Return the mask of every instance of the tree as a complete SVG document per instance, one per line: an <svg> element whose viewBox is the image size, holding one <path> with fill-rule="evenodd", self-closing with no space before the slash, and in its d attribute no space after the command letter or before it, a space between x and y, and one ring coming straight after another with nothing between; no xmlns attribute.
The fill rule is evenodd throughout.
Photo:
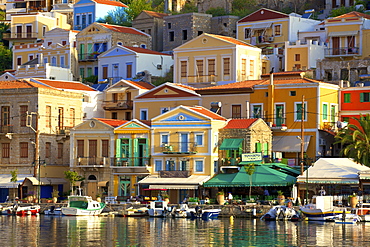
<svg viewBox="0 0 370 247"><path fill-rule="evenodd" d="M7 69L11 69L12 67L12 51L4 46L0 41L0 62L1 60L0 67L0 72L1 72Z"/></svg>
<svg viewBox="0 0 370 247"><path fill-rule="evenodd" d="M18 176L17 178L18 173L18 169L14 169L16 170L10 171L11 175L11 179L10 181L14 183L14 188L16 188L16 184L18 180ZM13 199L15 200L16 196L16 189L14 189Z"/></svg>
<svg viewBox="0 0 370 247"><path fill-rule="evenodd" d="M246 172L249 176L250 183L249 190L249 198L251 198L251 194L252 180L252 175L254 174L255 170L255 164L253 163L251 164L246 165L248 166L244 166L244 168Z"/></svg>
<svg viewBox="0 0 370 247"><path fill-rule="evenodd" d="M65 171L64 174L65 174L65 178L70 181L71 187L72 195L74 194L73 192L73 188L76 184L77 181L81 181L85 179L85 178L79 175L78 174L76 171Z"/></svg>
<svg viewBox="0 0 370 247"><path fill-rule="evenodd" d="M234 0L232 4L232 12L231 14L236 16L243 17L244 17L250 14L258 9L258 5L256 1L257 0Z"/></svg>
<svg viewBox="0 0 370 247"><path fill-rule="evenodd" d="M356 124L350 124L345 128L341 129L335 137L338 141L335 143L340 143L343 145L343 149L341 150L341 154L349 158L353 158L355 162L360 163L366 166L370 167L370 113L365 116L361 114L359 118L355 117L351 118L356 121Z"/></svg>
<svg viewBox="0 0 370 247"><path fill-rule="evenodd" d="M364 9L365 10L363 7L357 8L355 7L357 6L351 6L347 7L343 6L332 10L329 16L330 17L334 17L338 16L354 11L362 13L364 13Z"/></svg>
<svg viewBox="0 0 370 247"><path fill-rule="evenodd" d="M127 15L127 20L130 24L143 10L147 10L151 11L152 9L152 1L140 0L131 0L130 3L126 3L129 7L130 8L126 8L125 11Z"/></svg>
<svg viewBox="0 0 370 247"><path fill-rule="evenodd" d="M108 15L107 15L102 19L97 20L97 22L112 24L114 25L129 26L132 24L128 22L127 16L125 8L116 8L115 10L109 11L108 10Z"/></svg>

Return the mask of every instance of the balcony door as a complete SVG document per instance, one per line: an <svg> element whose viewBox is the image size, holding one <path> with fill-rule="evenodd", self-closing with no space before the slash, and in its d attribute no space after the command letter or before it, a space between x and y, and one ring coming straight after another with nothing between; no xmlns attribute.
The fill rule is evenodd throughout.
<svg viewBox="0 0 370 247"><path fill-rule="evenodd" d="M17 26L16 28L17 38L22 38L22 26Z"/></svg>
<svg viewBox="0 0 370 247"><path fill-rule="evenodd" d="M27 38L31 38L32 36L32 26L29 25L27 26L26 27Z"/></svg>
<svg viewBox="0 0 370 247"><path fill-rule="evenodd" d="M333 55L340 55L340 38L338 37L332 37L333 49Z"/></svg>
<svg viewBox="0 0 370 247"><path fill-rule="evenodd" d="M188 152L189 148L188 149L189 144L188 137L189 137L187 133L181 133L180 136L180 151L183 152Z"/></svg>
<svg viewBox="0 0 370 247"><path fill-rule="evenodd" d="M280 125L284 124L284 105L276 105L276 117L275 115L276 121L275 119L276 126L282 126Z"/></svg>

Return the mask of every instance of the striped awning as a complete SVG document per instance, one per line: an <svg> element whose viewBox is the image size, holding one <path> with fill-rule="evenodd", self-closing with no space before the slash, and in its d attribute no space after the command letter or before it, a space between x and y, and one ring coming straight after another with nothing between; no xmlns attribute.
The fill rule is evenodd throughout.
<svg viewBox="0 0 370 247"><path fill-rule="evenodd" d="M358 31L356 30L352 31L348 31L334 32L330 32L328 36L331 37L347 36L353 36L357 35Z"/></svg>
<svg viewBox="0 0 370 247"><path fill-rule="evenodd" d="M193 190L198 189L198 186L194 185L149 185L149 189L189 189Z"/></svg>

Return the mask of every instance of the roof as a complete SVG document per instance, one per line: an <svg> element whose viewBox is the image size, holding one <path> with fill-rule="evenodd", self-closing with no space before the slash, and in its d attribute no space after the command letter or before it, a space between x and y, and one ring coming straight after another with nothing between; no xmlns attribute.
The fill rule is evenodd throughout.
<svg viewBox="0 0 370 247"><path fill-rule="evenodd" d="M60 89L81 90L79 91L96 91L96 90L87 85L80 82L70 81L52 80L43 79L33 78L34 81L39 81L39 82L49 86L52 87Z"/></svg>
<svg viewBox="0 0 370 247"><path fill-rule="evenodd" d="M142 11L153 17L158 18L163 18L165 16L169 16L167 15L169 14L156 12L152 11L144 10Z"/></svg>
<svg viewBox="0 0 370 247"><path fill-rule="evenodd" d="M302 78L305 73L306 72L300 71L284 71L280 72L274 72L273 74L274 78L277 77L290 76L296 76L300 78ZM268 74L262 74L261 77L264 78L269 78L271 74L270 73Z"/></svg>
<svg viewBox="0 0 370 247"><path fill-rule="evenodd" d="M149 90L155 87L155 86L147 82L141 81L136 81L124 80L142 89L149 89Z"/></svg>
<svg viewBox="0 0 370 247"><path fill-rule="evenodd" d="M201 106L194 106L192 107L188 106L184 106L187 107L189 109L190 109L199 113L207 116L213 119L218 120L225 120L227 119L223 117L205 108Z"/></svg>
<svg viewBox="0 0 370 247"><path fill-rule="evenodd" d="M46 88L51 89L50 87L40 84L31 81L25 80L12 80L10 81L0 81L0 89L6 89L25 88Z"/></svg>
<svg viewBox="0 0 370 247"><path fill-rule="evenodd" d="M122 7L129 8L128 6L119 1L103 0L91 0L99 4L109 5Z"/></svg>
<svg viewBox="0 0 370 247"><path fill-rule="evenodd" d="M126 120L121 120L113 119L97 118L93 118L95 119L109 125L113 127L117 127L123 124L129 122Z"/></svg>
<svg viewBox="0 0 370 247"><path fill-rule="evenodd" d="M249 128L252 124L258 120L259 119L256 118L252 119L231 119L223 129L245 129Z"/></svg>
<svg viewBox="0 0 370 247"><path fill-rule="evenodd" d="M237 82L221 85L209 87L202 88L196 89L196 92L202 94L202 91L217 90L224 91L222 90L229 89L240 89L253 88L253 86L261 84L269 80L246 80L248 81L243 81Z"/></svg>
<svg viewBox="0 0 370 247"><path fill-rule="evenodd" d="M256 47L252 45L236 39L235 38L219 35L212 34L206 33L208 34L204 34L218 39L220 39L230 43L237 45L249 46L250 47Z"/></svg>
<svg viewBox="0 0 370 247"><path fill-rule="evenodd" d="M263 8L254 12L238 21L238 23L249 22L259 21L275 19L286 18L290 16L288 15L274 10Z"/></svg>
<svg viewBox="0 0 370 247"><path fill-rule="evenodd" d="M150 36L149 35L145 33L140 31L137 29L130 27L121 26L117 25L113 25L100 23L95 23L109 29L115 32L117 32L133 34L146 36Z"/></svg>
<svg viewBox="0 0 370 247"><path fill-rule="evenodd" d="M108 87L109 87L109 83L99 83L97 84L93 84L91 87L98 91L102 92L103 91Z"/></svg>
<svg viewBox="0 0 370 247"><path fill-rule="evenodd" d="M354 11L338 16L331 18L333 19L346 18L355 17L362 17L368 19L370 19L370 15L364 13L356 12L358 11Z"/></svg>
<svg viewBox="0 0 370 247"><path fill-rule="evenodd" d="M139 53L150 54L157 55L168 56L172 56L169 54L163 53L147 49L138 47L124 46L125 47L135 52Z"/></svg>
<svg viewBox="0 0 370 247"><path fill-rule="evenodd" d="M312 79L306 78L302 78L284 79L278 79L274 78L273 81L274 85L289 84L295 84L312 83L326 83L324 82ZM264 80L260 85L266 85L270 84L270 80ZM327 84L329 84L328 82Z"/></svg>

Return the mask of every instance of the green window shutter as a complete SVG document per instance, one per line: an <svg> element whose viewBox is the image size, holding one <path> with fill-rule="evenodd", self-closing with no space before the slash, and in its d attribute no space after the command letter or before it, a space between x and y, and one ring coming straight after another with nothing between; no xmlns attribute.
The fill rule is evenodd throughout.
<svg viewBox="0 0 370 247"><path fill-rule="evenodd" d="M262 150L262 148L261 143L255 143L256 148L255 148L257 153L261 152Z"/></svg>
<svg viewBox="0 0 370 247"><path fill-rule="evenodd" d="M268 155L268 146L269 148L268 144L269 143L263 143L263 155Z"/></svg>
<svg viewBox="0 0 370 247"><path fill-rule="evenodd" d="M327 120L328 118L328 105L327 104L323 104L323 114L322 117L323 115L322 119L324 120Z"/></svg>
<svg viewBox="0 0 370 247"><path fill-rule="evenodd" d="M139 147L138 149L139 141L136 137L134 140L133 138L133 145L134 157L138 157L138 153ZM130 142L130 146L132 145ZM132 139L129 140L132 141Z"/></svg>
<svg viewBox="0 0 370 247"><path fill-rule="evenodd" d="M116 157L119 158L121 157L121 139L116 139Z"/></svg>
<svg viewBox="0 0 370 247"><path fill-rule="evenodd" d="M149 157L149 139L146 138L145 141L146 146L145 147L145 153L144 157Z"/></svg>
<svg viewBox="0 0 370 247"><path fill-rule="evenodd" d="M360 102L364 102L364 93L360 93Z"/></svg>
<svg viewBox="0 0 370 247"><path fill-rule="evenodd" d="M350 103L351 94L349 93L345 93L344 96L344 103Z"/></svg>
<svg viewBox="0 0 370 247"><path fill-rule="evenodd" d="M297 120L302 120L302 104L297 104Z"/></svg>

